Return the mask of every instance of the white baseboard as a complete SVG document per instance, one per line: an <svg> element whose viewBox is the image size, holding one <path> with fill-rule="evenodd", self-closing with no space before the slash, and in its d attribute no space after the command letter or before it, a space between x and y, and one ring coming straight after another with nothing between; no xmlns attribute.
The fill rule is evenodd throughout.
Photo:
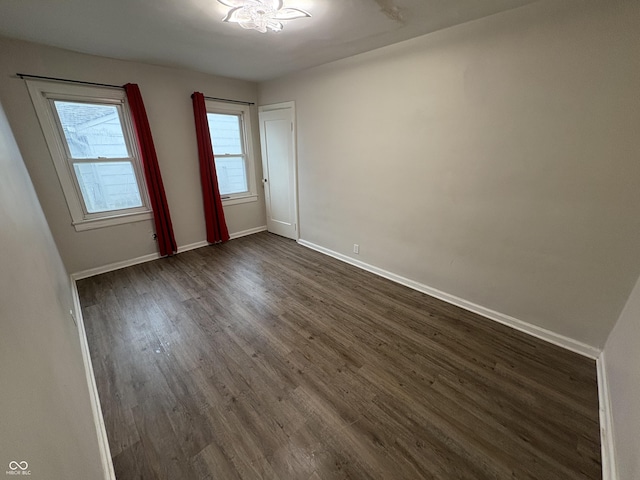
<svg viewBox="0 0 640 480"><path fill-rule="evenodd" d="M78 280L125 268L131 266L155 260L161 258L159 254L155 253L142 256L131 259L113 263L77 272L71 274L71 278L74 280Z"/></svg>
<svg viewBox="0 0 640 480"><path fill-rule="evenodd" d="M598 389L600 426L601 448L602 474L603 480L618 480L618 475L616 466L615 445L613 430L613 423L610 396L609 388L606 371L605 351L602 352L596 361L597 365Z"/></svg>
<svg viewBox="0 0 640 480"><path fill-rule="evenodd" d="M93 268L71 274L72 280L78 280L125 268L131 266L148 262L161 258L159 252L138 257ZM230 234L230 239L235 239L267 230L266 225ZM210 245L206 240L178 247L177 254L203 247Z"/></svg>
<svg viewBox="0 0 640 480"><path fill-rule="evenodd" d="M257 233L268 230L266 225L263 226L257 227L250 229L230 234L230 238L231 240L239 238Z"/></svg>
<svg viewBox="0 0 640 480"><path fill-rule="evenodd" d="M490 309L415 281L393 273L307 241L300 239L299 244L390 280L439 299L518 330L548 342L592 359L597 359L600 354L601 350L570 338L499 312Z"/></svg>
<svg viewBox="0 0 640 480"><path fill-rule="evenodd" d="M108 439L95 379L84 323L80 302L75 279L70 278L73 304L75 310L74 314L78 330L81 350L87 383L94 422L96 430L103 474L103 480L116 480Z"/></svg>
<svg viewBox="0 0 640 480"><path fill-rule="evenodd" d="M201 248L209 245L209 243L205 240L186 245L182 246L178 246L177 254L181 253L199 248ZM157 258L160 258L159 254Z"/></svg>

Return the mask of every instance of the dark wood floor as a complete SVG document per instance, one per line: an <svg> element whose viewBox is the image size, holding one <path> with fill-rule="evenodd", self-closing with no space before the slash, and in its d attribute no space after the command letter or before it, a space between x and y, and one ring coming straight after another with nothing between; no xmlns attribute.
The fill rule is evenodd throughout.
<svg viewBox="0 0 640 480"><path fill-rule="evenodd" d="M601 479L596 373L594 362L302 247L289 240L263 233L91 278L78 282L94 369L118 479L302 479Z"/></svg>

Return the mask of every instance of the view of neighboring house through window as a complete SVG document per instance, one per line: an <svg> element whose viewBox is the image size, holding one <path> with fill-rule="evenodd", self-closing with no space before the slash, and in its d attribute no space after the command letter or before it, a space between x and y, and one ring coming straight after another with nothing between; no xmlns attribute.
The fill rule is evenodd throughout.
<svg viewBox="0 0 640 480"><path fill-rule="evenodd" d="M84 230L148 219L152 216L143 176L142 165L135 140L130 113L124 89L110 88L28 80L27 84L68 205L75 230Z"/></svg>
<svg viewBox="0 0 640 480"><path fill-rule="evenodd" d="M68 152L85 205L88 213L102 212L139 207L143 205L135 174L121 124L120 106L94 104L53 100L54 105L66 140Z"/></svg>
<svg viewBox="0 0 640 480"><path fill-rule="evenodd" d="M248 106L244 105L223 104L219 102L207 101L207 117L215 160L216 173L221 196L225 204L257 200L255 189L255 179L251 145L247 140L251 138L250 112Z"/></svg>
<svg viewBox="0 0 640 480"><path fill-rule="evenodd" d="M247 192L248 188L244 149L241 131L241 116L236 114L207 113L207 116L214 153L216 160L216 171L221 195L226 195Z"/></svg>

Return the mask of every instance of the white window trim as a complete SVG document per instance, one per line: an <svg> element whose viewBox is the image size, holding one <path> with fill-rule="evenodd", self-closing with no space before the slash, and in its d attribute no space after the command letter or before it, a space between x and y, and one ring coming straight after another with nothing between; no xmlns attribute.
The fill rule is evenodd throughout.
<svg viewBox="0 0 640 480"><path fill-rule="evenodd" d="M249 105L225 103L206 99L205 103L207 113L237 114L241 114L242 122L242 129L241 133L244 145L246 161L245 166L247 175L248 191L240 193L221 196L223 206L227 206L258 201L257 189L255 171L255 158L253 152L253 133L251 121L251 110ZM217 156L214 149L214 157Z"/></svg>
<svg viewBox="0 0 640 480"><path fill-rule="evenodd" d="M132 123L130 111L124 90L116 88L87 86L45 81L27 80L26 83L61 185L72 219L72 224L77 232L134 222L150 220L153 216L135 135ZM84 202L67 155L67 146L62 138L57 120L50 104L50 99L120 104L123 110L122 123L127 136L127 144L131 152L133 166L140 192L142 207L96 213L87 213Z"/></svg>

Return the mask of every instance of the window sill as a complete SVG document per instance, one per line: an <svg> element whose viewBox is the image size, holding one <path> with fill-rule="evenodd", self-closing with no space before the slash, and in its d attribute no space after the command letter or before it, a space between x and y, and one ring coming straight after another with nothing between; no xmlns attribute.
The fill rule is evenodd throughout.
<svg viewBox="0 0 640 480"><path fill-rule="evenodd" d="M150 210L146 212L133 213L102 218L81 221L72 223L76 231L84 231L108 227L118 225L153 219L153 214Z"/></svg>
<svg viewBox="0 0 640 480"><path fill-rule="evenodd" d="M245 203L256 202L258 199L258 195L249 194L249 195L237 197L233 197L222 199L222 203L223 207L233 205Z"/></svg>

